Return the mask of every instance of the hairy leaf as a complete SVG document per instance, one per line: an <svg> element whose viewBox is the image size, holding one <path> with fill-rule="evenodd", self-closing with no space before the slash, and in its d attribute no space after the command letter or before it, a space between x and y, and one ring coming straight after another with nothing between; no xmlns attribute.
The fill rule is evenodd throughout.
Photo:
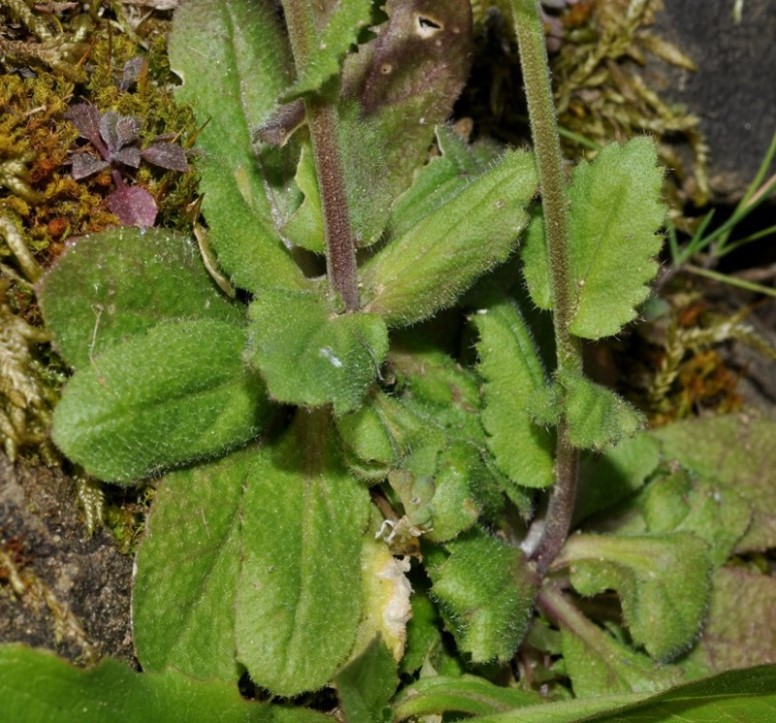
<svg viewBox="0 0 776 723"><path fill-rule="evenodd" d="M384 315L390 326L414 323L451 304L480 275L507 258L516 245L528 217L524 209L536 191L536 176L531 155L513 150L507 153L500 161L426 216L403 236L392 240L364 266L362 277L366 310Z"/></svg>
<svg viewBox="0 0 776 723"><path fill-rule="evenodd" d="M716 480L733 488L751 504L754 514L748 531L736 546L736 552L740 553L767 550L776 546L776 510L773 505L764 505L763 500L773 499L776 494L776 446L773 441L776 430L776 421L740 415L688 420L667 426L651 433L659 440L666 460L676 460L708 481Z"/></svg>
<svg viewBox="0 0 776 723"><path fill-rule="evenodd" d="M706 544L692 533L676 532L671 534L634 536L580 534L569 538L555 564L559 566L569 566L572 584L582 595L594 595L610 588L620 594L624 620L634 641L645 648L650 655L661 660L671 659L688 648L697 636L708 606L712 567Z"/></svg>
<svg viewBox="0 0 776 723"><path fill-rule="evenodd" d="M623 145L612 144L603 149L591 165L583 161L575 170L570 190L571 214L570 220L572 277L576 287L575 311L569 328L574 335L594 339L615 334L636 316L635 307L643 301L649 293L648 285L657 271L655 259L663 241L656 233L663 223L665 208L659 199L663 173L658 166L655 144L648 138L636 138Z"/></svg>
<svg viewBox="0 0 776 723"><path fill-rule="evenodd" d="M627 692L655 692L681 680L681 672L673 666L661 666L642 653L635 651L591 623L581 636L564 627L561 628L562 649L565 668L572 682L575 695L581 698Z"/></svg>
<svg viewBox="0 0 776 723"><path fill-rule="evenodd" d="M713 673L776 662L776 579L771 575L743 567L723 567L715 573L709 614L699 641L688 658Z"/></svg>
<svg viewBox="0 0 776 723"><path fill-rule="evenodd" d="M377 37L346 58L343 75L343 99L340 105L342 161L350 171L346 180L355 235L360 246L370 245L380 238L394 199L410 185L413 173L426 159L435 126L446 119L469 74L471 58L471 9L469 0L448 0L443 4L430 0L389 0L383 7L389 19L375 28Z"/></svg>
<svg viewBox="0 0 776 723"><path fill-rule="evenodd" d="M258 296L250 307L250 338L248 354L250 362L262 373L271 396L281 402L313 407L332 403L337 413L349 411L357 407L362 400L370 383L376 378L388 349L387 332L383 321L378 315L361 313L332 315L323 302L314 295L279 291L267 291Z"/></svg>
<svg viewBox="0 0 776 723"><path fill-rule="evenodd" d="M168 474L161 480L148 527L137 557L133 596L133 624L135 648L144 671L159 671L170 667L199 678L216 678L232 682L239 677L236 655L234 604L240 567L240 519L243 495L252 478L252 465L258 452L251 447L232 454L219 461Z"/></svg>
<svg viewBox="0 0 776 723"><path fill-rule="evenodd" d="M47 327L54 332L56 350L72 367L85 367L94 356L130 337L144 332L163 321L177 319L213 319L238 323L243 317L245 308L231 302L220 292L206 272L196 245L189 239L168 230L117 228L81 238L68 248L43 278L38 289L38 297Z"/></svg>
<svg viewBox="0 0 776 723"><path fill-rule="evenodd" d="M376 638L359 657L353 661L336 676L335 683L339 696L341 708L346 720L367 723L390 723L393 719L389 702L398 684L398 677L396 671L396 664L390 651L380 639Z"/></svg>
<svg viewBox="0 0 776 723"><path fill-rule="evenodd" d="M401 691L394 704L396 722L411 718L415 720L424 716L438 715L448 712L455 712L478 716L510 710L516 707L541 703L541 697L536 693L513 688L498 686L485 679L472 675L452 676L436 676L421 678Z"/></svg>
<svg viewBox="0 0 776 723"><path fill-rule="evenodd" d="M752 514L749 504L731 487L706 483L681 468L653 481L644 491L643 499L639 505L643 510L647 531L658 534L676 531L691 532L708 544L710 558L715 567L720 567L726 561L749 526Z"/></svg>
<svg viewBox="0 0 776 723"><path fill-rule="evenodd" d="M236 607L236 627L238 658L250 673L252 681L284 697L319 688L331 679L352 648L362 609L360 594L361 561L358 555L369 512L368 491L346 473L338 458L330 419L324 411L309 414L300 410L292 428L276 446L262 450L245 493L242 526L242 567Z"/></svg>
<svg viewBox="0 0 776 723"><path fill-rule="evenodd" d="M321 91L322 87L338 75L344 58L351 46L355 45L359 34L370 22L372 14L372 0L340 0L335 3L330 3L331 7L324 17L315 18L321 28L311 27L304 40L306 58L303 67L297 67L298 77L289 90L284 93L283 100L290 101L305 94ZM286 4L286 13L293 7L293 3L290 7Z"/></svg>
<svg viewBox="0 0 776 723"><path fill-rule="evenodd" d="M610 444L616 444L625 437L632 436L644 423L643 416L633 407L613 391L592 382L582 375L566 372L558 375L558 381L566 390L566 416L569 438L572 445L581 449L600 449Z"/></svg>
<svg viewBox="0 0 776 723"><path fill-rule="evenodd" d="M150 720L162 722L184 720L194 723L209 723L214 720L239 723L321 723L321 719L305 716L306 710L276 708L283 713L277 718L273 715L275 707L242 699L235 683L191 678L171 669L160 672L137 673L122 662L108 658L102 660L96 667L88 669L77 668L48 651L36 650L20 645L0 645L0 692L3 702L3 717L9 721L45 721L49 723L68 723L76 719L81 723L102 723L111 720L127 723L145 723Z"/></svg>
<svg viewBox="0 0 776 723"><path fill-rule="evenodd" d="M324 231L320 193L316 175L314 158L311 146L309 142L302 144L302 149L295 179L300 190L304 195L304 201L283 228L283 233L292 243L316 253L323 254L325 249Z"/></svg>
<svg viewBox="0 0 776 723"><path fill-rule="evenodd" d="M530 331L515 304L508 300L489 308L480 310L472 318L480 337L477 347L480 360L478 371L485 379L485 405L482 415L482 422L488 434L488 446L502 472L519 484L531 487L548 487L554 482L553 463L553 438L548 429L533 422L531 416L531 398L547 388L547 379Z"/></svg>
<svg viewBox="0 0 776 723"><path fill-rule="evenodd" d="M394 201L388 225L388 232L392 238L399 238L424 218L456 195L475 178L487 170L488 163L495 159L495 154L487 145L483 148L469 145L448 126L442 125L436 128L436 139L441 155L433 157L428 163L417 171L411 186Z"/></svg>
<svg viewBox="0 0 776 723"><path fill-rule="evenodd" d="M523 274L531 299L540 309L551 310L553 306L550 272L547 252L544 219L540 208L535 208L532 212L521 251L521 257L523 261ZM571 253L573 252L573 243Z"/></svg>
<svg viewBox="0 0 776 723"><path fill-rule="evenodd" d="M290 82L289 72L292 65L273 5L265 0L231 0L225 3L206 0L187 0L176 12L169 48L171 65L184 82L177 92L179 100L192 103L202 128L197 139L202 155L198 163L203 194L203 210L209 226L211 242L219 257L219 263L235 285L254 291L265 288L294 288L304 284L302 274L284 247L274 223L274 217L284 217L295 202L284 174L292 148L257 158L252 145L252 130L259 127L274 107L280 94Z"/></svg>
<svg viewBox="0 0 776 723"><path fill-rule="evenodd" d="M473 662L486 662L496 659L505 661L512 657L527 629L536 594L523 553L517 548L508 546L478 529L444 545L450 556L442 562L429 562L428 571L433 583L430 596L439 604L447 626L453 634L460 650L471 655Z"/></svg>
<svg viewBox="0 0 776 723"><path fill-rule="evenodd" d="M728 671L716 676L677 686L651 696L639 693L613 695L609 694L520 708L507 713L484 716L477 719L477 723L513 723L517 719L522 723L575 723L582 720L592 723L628 723L635 720L656 721L680 720L684 723L707 723L711 721L751 721L770 720L776 713L776 667L771 665L738 671Z"/></svg>
<svg viewBox="0 0 776 723"><path fill-rule="evenodd" d="M425 587L420 587L416 584L413 588L413 593L411 598L412 616L407 625L405 654L400 662L399 673L413 675L442 643L441 624L438 612L433 604L429 599Z"/></svg>
<svg viewBox="0 0 776 723"><path fill-rule="evenodd" d="M581 457L578 499L574 517L577 522L619 503L642 487L647 479L656 469L660 461L659 443L648 433L638 433L632 437L621 440L614 446L607 447L602 453L588 453Z"/></svg>
<svg viewBox="0 0 776 723"><path fill-rule="evenodd" d="M91 474L108 481L129 482L166 468L225 452L256 436L269 408L260 378L244 366L241 359L245 342L244 329L225 322L203 319L159 324L146 333L111 347L77 372L65 387L62 398L54 413L53 439L69 458L82 465Z"/></svg>

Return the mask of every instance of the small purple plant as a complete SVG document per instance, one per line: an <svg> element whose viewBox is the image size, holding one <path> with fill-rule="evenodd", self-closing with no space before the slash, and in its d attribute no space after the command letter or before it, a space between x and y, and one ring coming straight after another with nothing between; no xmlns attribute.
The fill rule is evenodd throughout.
<svg viewBox="0 0 776 723"><path fill-rule="evenodd" d="M145 227L154 226L158 208L152 195L141 187L128 185L123 178L128 169L138 169L142 160L164 169L185 172L188 168L184 150L175 144L159 139L144 149L138 147L140 124L136 118L109 111L101 114L93 105L83 103L73 106L64 116L73 123L82 137L88 140L99 156L84 150L74 153L71 159L73 179L80 180L111 167L115 190L107 197L108 206L123 224Z"/></svg>

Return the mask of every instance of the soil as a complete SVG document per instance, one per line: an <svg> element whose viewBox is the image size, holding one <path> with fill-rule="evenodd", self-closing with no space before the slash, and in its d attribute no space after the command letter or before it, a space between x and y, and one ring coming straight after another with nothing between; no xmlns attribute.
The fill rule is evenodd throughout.
<svg viewBox="0 0 776 723"><path fill-rule="evenodd" d="M23 642L35 647L47 648L72 661L86 663L108 655L134 663L130 615L131 557L119 553L111 533L102 528L89 538L76 501L72 480L59 469L32 465L23 461L12 464L0 453L0 642Z"/></svg>

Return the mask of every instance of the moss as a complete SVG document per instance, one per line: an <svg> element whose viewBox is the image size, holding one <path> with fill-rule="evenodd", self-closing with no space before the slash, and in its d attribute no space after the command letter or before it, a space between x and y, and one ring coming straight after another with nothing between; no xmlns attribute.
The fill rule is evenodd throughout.
<svg viewBox="0 0 776 723"><path fill-rule="evenodd" d="M708 151L696 117L664 100L657 89L649 86L643 68L649 58L693 71L693 62L682 51L651 32L655 16L662 6L662 0L581 0L558 11L547 11L548 44L552 45L551 69L564 153L569 160L594 155L601 145L648 133L656 138L662 162L673 171L665 187L674 223L684 231L692 225L682 211L688 200L701 207L709 198L707 171ZM473 116L480 132L519 145L528 139L526 109L522 107L519 65L510 27L503 19L510 16L506 0L474 0L473 5L478 36L473 83L460 110ZM683 163L683 147L690 147L691 164Z"/></svg>
<svg viewBox="0 0 776 723"><path fill-rule="evenodd" d="M4 334L0 344L3 379L29 379L23 395L9 382L0 391L0 442L13 457L19 449L33 455L52 452L38 445L45 440L49 412L62 380L61 368L46 343L30 282L63 251L68 239L119 224L105 204L114 185L108 172L79 181L73 180L67 159L79 142L77 129L63 116L70 105L80 100L94 104L100 111L113 110L140 119L143 144L163 134L173 137L184 145L196 134L192 112L175 104L170 87L176 83L165 54L170 14L156 14L139 26L130 26L127 16L112 16L110 9L98 18L96 3L87 14L66 7L59 16L46 15L31 4L16 0L0 7L0 20L7 21L0 48L0 212L6 233L0 233L0 313ZM168 172L143 165L133 181L144 186L157 200L160 209L157 224L188 230L190 225L186 210L196 195L197 175ZM127 62L141 57L138 80L128 87L121 82Z"/></svg>

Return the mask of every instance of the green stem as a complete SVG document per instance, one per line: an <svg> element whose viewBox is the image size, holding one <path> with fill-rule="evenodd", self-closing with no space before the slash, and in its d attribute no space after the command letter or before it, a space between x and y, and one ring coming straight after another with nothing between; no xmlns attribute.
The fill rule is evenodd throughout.
<svg viewBox="0 0 776 723"><path fill-rule="evenodd" d="M568 222L568 199L557 124L550 81L545 41L538 0L512 0L512 5L540 186L545 225L554 313L553 318L559 372L582 373L582 357L578 342L568 331L573 311L574 288L570 264ZM576 495L578 460L578 452L569 443L565 420L561 419L558 430L555 470L555 484L549 504L543 533L532 556L540 572L544 572L560 550L569 532Z"/></svg>
<svg viewBox="0 0 776 723"><path fill-rule="evenodd" d="M307 97L305 101L306 116L310 132L323 213L328 278L332 289L338 294L347 311L354 311L360 307L358 285L355 246L351 225L338 130L338 121L336 108L331 101L316 97ZM309 60L311 46L317 41L318 29L312 5L308 0L283 0L283 6L297 70L300 74Z"/></svg>

